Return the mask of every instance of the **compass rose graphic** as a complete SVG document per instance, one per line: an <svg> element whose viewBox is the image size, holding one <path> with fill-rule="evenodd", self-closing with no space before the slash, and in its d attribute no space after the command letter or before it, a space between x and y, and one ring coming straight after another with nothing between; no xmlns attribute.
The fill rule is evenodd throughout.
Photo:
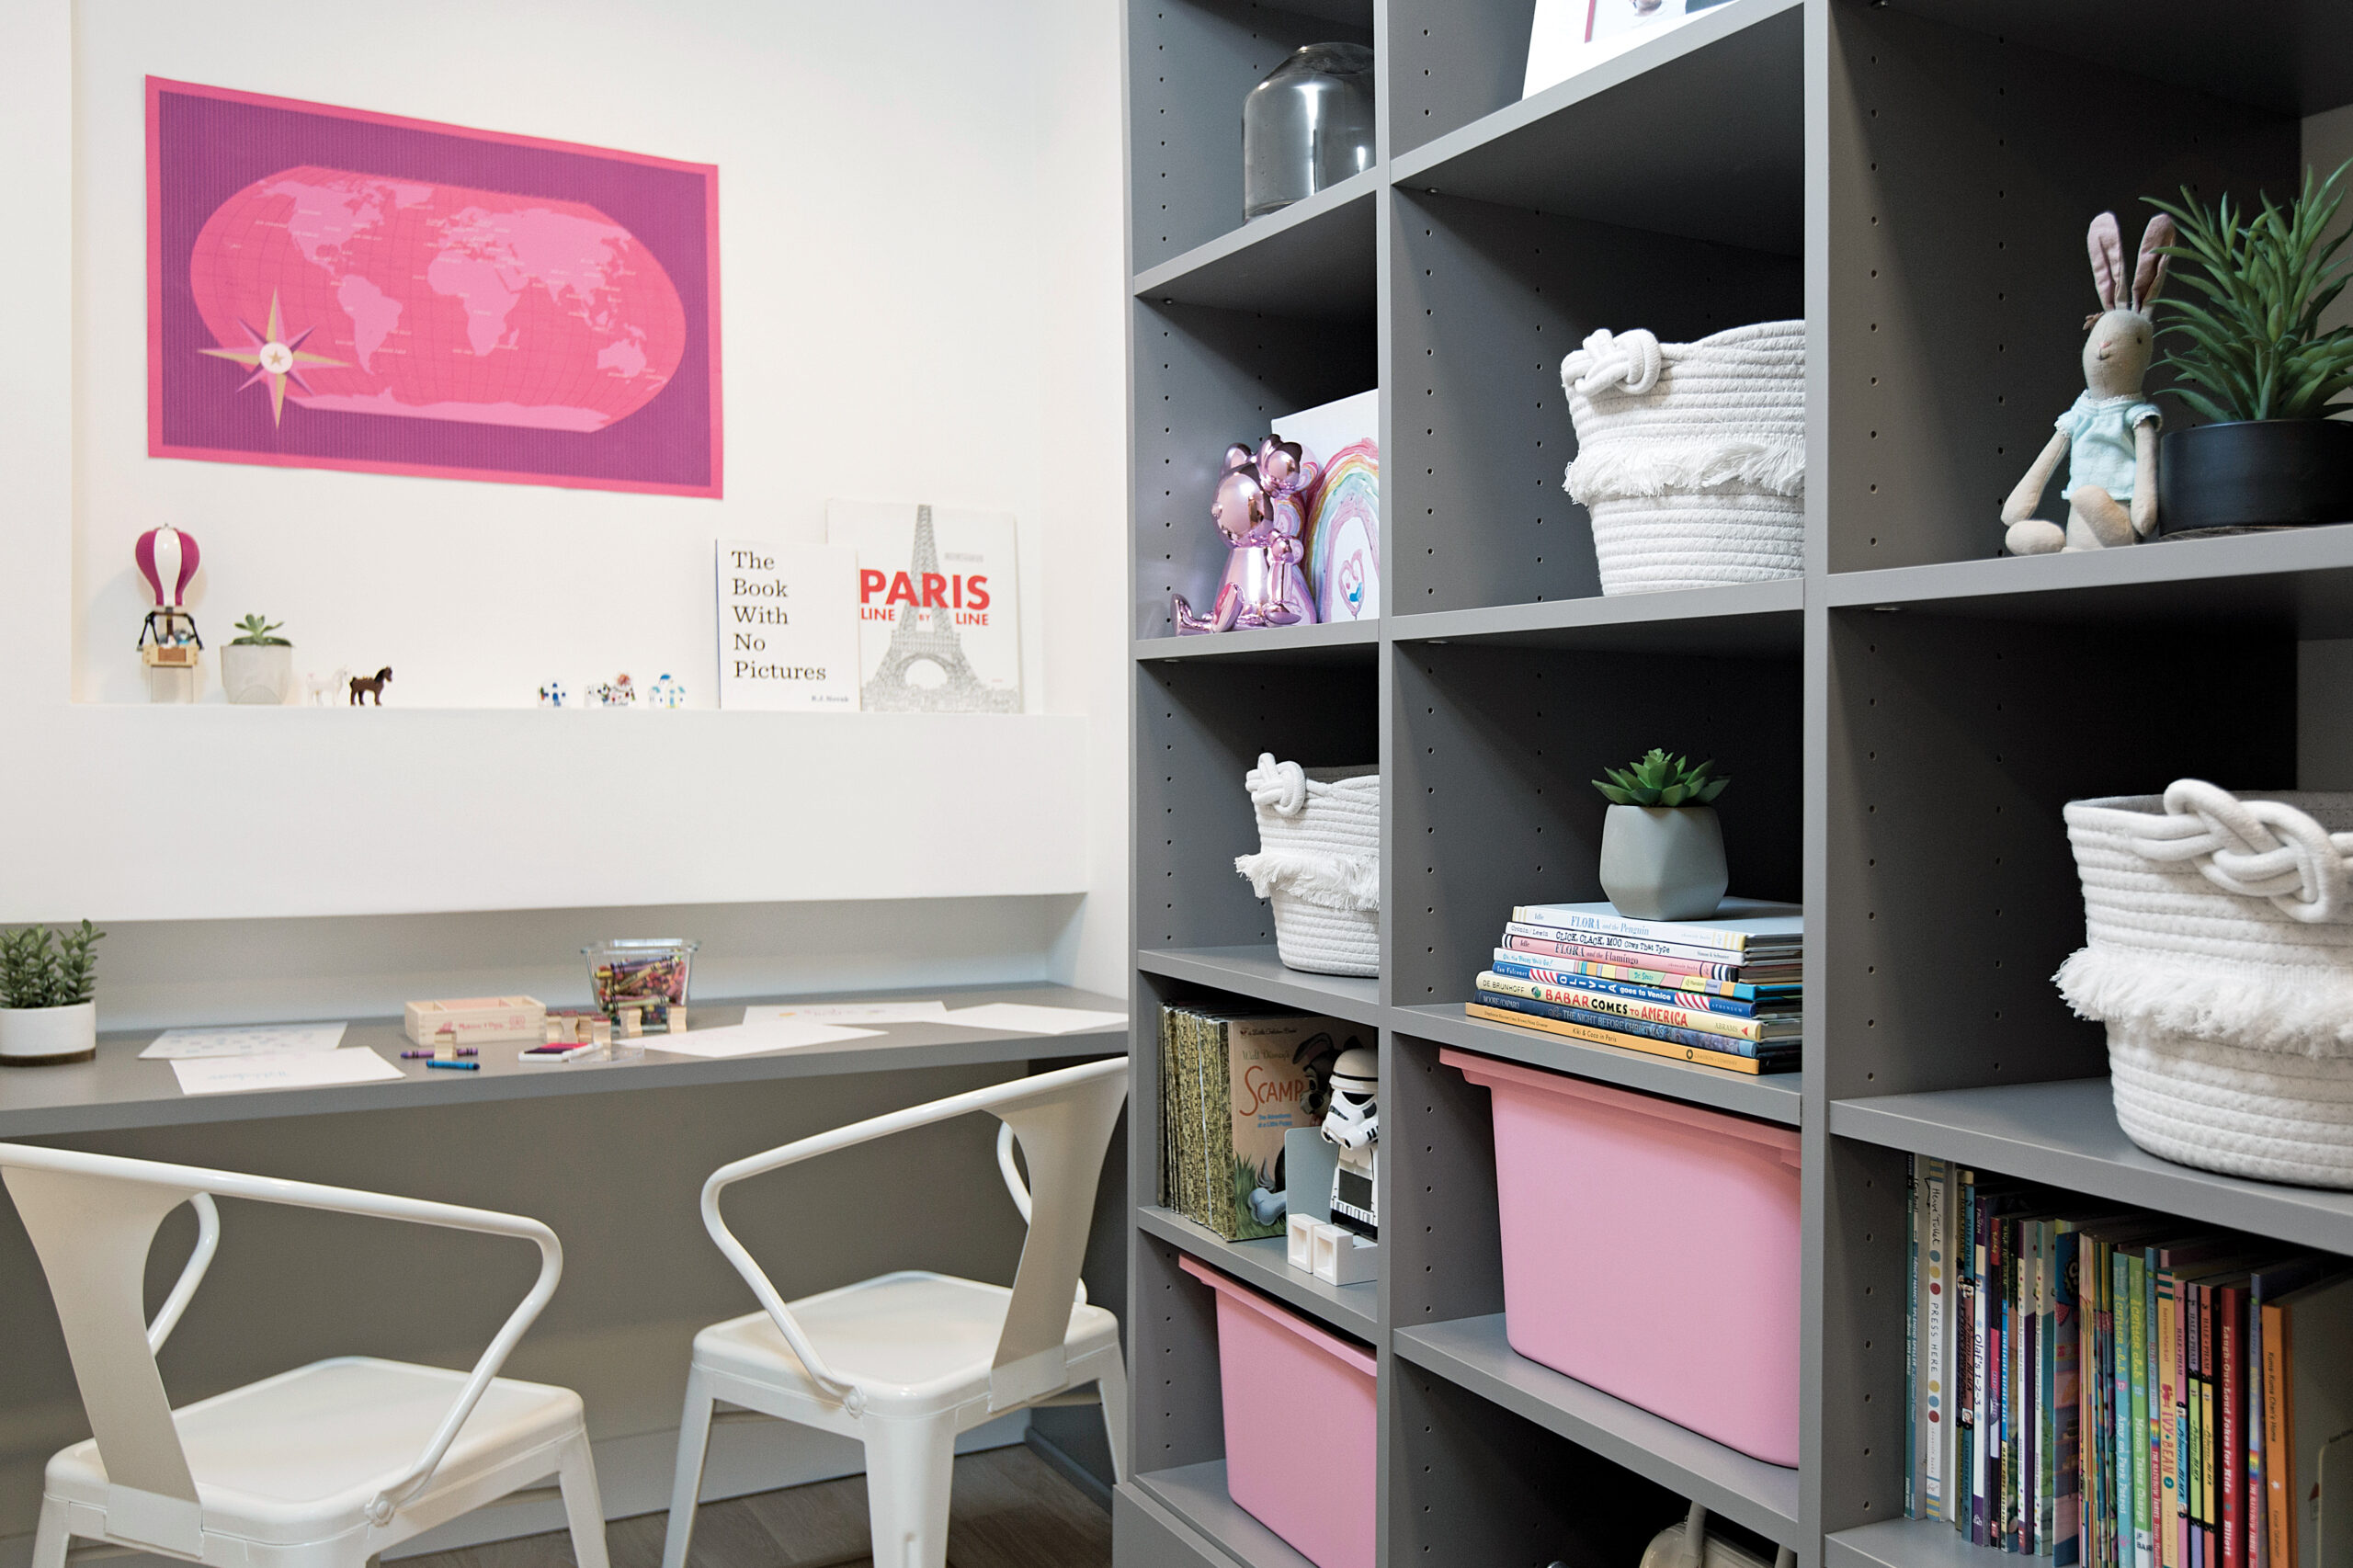
<svg viewBox="0 0 2353 1568"><path fill-rule="evenodd" d="M199 352L243 365L255 372L237 390L266 381L269 392L274 426L281 421L286 384L290 381L306 394L313 391L300 374L302 365L337 367L347 363L302 350L301 346L316 328L307 328L289 338L281 316L278 296L273 291L265 332L239 318L238 324L252 340L247 347L204 348Z"/></svg>

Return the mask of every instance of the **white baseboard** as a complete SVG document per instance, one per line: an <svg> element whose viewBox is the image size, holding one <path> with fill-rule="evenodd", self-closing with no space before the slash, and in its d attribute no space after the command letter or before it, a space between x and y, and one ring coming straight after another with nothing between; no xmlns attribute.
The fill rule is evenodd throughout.
<svg viewBox="0 0 2353 1568"><path fill-rule="evenodd" d="M700 1498L709 1502L859 1473L863 1468L862 1448L854 1441L788 1422L723 1415L711 1432ZM678 1433L673 1428L601 1440L593 1444L604 1515L609 1521L667 1509ZM417 1536L383 1555L388 1561L563 1529L565 1523L560 1498L551 1486L519 1493ZM969 1431L957 1443L959 1454L1022 1443L1030 1415L1023 1409ZM34 1538L22 1534L0 1540L0 1568L28 1568ZM106 1554L111 1568L182 1568L173 1559L129 1551Z"/></svg>

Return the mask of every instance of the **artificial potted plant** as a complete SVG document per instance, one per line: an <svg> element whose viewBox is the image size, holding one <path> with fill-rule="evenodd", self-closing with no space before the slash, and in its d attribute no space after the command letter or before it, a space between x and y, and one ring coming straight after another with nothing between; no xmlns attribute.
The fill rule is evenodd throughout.
<svg viewBox="0 0 2353 1568"><path fill-rule="evenodd" d="M1593 783L1610 803L1605 818L1598 872L1603 891L1621 915L1642 919L1685 920L1713 915L1730 885L1722 833L1712 804L1731 780L1709 776L1712 763L1691 764L1656 748L1624 769L1606 769L1608 779Z"/></svg>
<svg viewBox="0 0 2353 1568"><path fill-rule="evenodd" d="M2164 536L2353 521L2353 426L2330 417L2353 403L2339 400L2353 385L2353 326L2323 330L2321 318L2346 287L2343 230L2334 233L2349 162L2318 183L2308 168L2299 195L2283 208L2263 196L2259 211L2245 211L2226 194L2210 210L2185 187L2181 205L2152 201L2175 220L2180 233L2166 254L2190 265L2181 273L2188 288L2167 301L2160 335L2182 345L2161 362L2177 376L2176 394L2210 423L2165 432L2160 447L2158 526Z"/></svg>
<svg viewBox="0 0 2353 1568"><path fill-rule="evenodd" d="M63 936L45 926L28 926L12 933L0 933L0 1065L37 1065L88 1060L95 1053L94 944L105 935L86 920Z"/></svg>
<svg viewBox="0 0 2353 1568"><path fill-rule="evenodd" d="M227 700L235 704L283 704L293 685L290 642L275 634L283 623L267 622L258 614L249 614L237 623L238 635L222 649L222 683Z"/></svg>

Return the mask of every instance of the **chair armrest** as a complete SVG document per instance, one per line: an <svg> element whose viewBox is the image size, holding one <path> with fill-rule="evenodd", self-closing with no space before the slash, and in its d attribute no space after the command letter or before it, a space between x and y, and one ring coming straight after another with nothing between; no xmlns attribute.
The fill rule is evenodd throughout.
<svg viewBox="0 0 2353 1568"><path fill-rule="evenodd" d="M197 1242L178 1280L148 1328L147 1342L150 1352L159 1351L176 1327L216 1254L220 1236L218 1208L210 1193L197 1192L189 1200L198 1219L199 1232Z"/></svg>

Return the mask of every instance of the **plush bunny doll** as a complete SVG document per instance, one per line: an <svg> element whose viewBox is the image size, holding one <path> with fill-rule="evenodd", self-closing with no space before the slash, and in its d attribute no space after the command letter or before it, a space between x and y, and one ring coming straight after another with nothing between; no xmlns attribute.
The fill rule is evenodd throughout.
<svg viewBox="0 0 2353 1568"><path fill-rule="evenodd" d="M2156 460L2160 410L2141 394L2152 356L2154 329L2147 310L2163 285L2176 231L2172 220L2161 214L2150 220L2128 285L2116 216L2105 211L2089 225L2088 250L2103 312L2086 318L2089 335L2082 358L2087 391L2056 422L2056 432L2002 507L2008 551L2017 555L2117 547L2151 535L2156 528ZM2032 517L2062 458L2069 461L2066 527Z"/></svg>

